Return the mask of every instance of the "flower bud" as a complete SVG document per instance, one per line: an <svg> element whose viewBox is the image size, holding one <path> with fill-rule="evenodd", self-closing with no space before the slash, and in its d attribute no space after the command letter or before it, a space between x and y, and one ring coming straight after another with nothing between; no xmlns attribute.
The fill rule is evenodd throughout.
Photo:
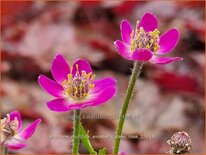
<svg viewBox="0 0 206 155"><path fill-rule="evenodd" d="M170 146L171 147L169 153L172 154L182 154L189 153L191 151L192 145L192 141L190 137L187 132L181 131L183 132L177 132L173 134L173 135L167 142Z"/></svg>

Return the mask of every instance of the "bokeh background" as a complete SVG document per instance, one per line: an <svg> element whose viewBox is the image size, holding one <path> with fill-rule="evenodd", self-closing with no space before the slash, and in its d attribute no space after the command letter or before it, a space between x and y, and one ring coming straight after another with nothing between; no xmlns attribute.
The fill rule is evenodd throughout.
<svg viewBox="0 0 206 155"><path fill-rule="evenodd" d="M1 63L0 67L1 71L1 117L14 110L18 110L22 115L25 127L31 122L38 118L42 118L43 121L37 129L35 133L29 141L27 147L14 153L67 153L71 152L71 145L72 139L69 137L72 133L72 121L68 116L72 116L72 112L62 113L51 112L46 106L45 102L54 98L40 88L38 84L37 79L39 74L44 74L52 78L50 70L50 65L53 58L57 53L62 53L71 64L79 57L87 59L91 64L97 77L96 78L111 76L117 78L118 93L112 100L98 107L89 107L81 111L83 116L102 116L102 118L90 119L81 118L84 126L89 132L90 136L95 135L102 135L107 138L91 138L92 145L97 150L103 147L107 147L110 154L114 140L110 137L114 135L118 119L113 119L103 117L109 115L110 116L119 115L121 105L122 105L125 91L127 86L132 65L132 61L127 61L120 57L113 46L113 42L120 37L120 33L119 26L122 19L127 19L134 26L137 20L146 12L151 12L155 14L159 21L159 27L161 34L170 28L176 27L180 32L181 36L177 46L170 55L184 57L183 61L162 66L146 63L140 77L137 82L136 89L131 103L129 109L128 115L136 119L126 119L123 133L126 138L121 143L121 150L130 153L165 153L169 148L166 142L172 135L175 131L184 131L188 132L192 139L193 143L192 153L203 153L205 144L204 93L205 41L205 1L116 1L96 1L91 2L87 1L49 2L41 1L1 2ZM80 153L88 153L83 145L80 143Z"/></svg>

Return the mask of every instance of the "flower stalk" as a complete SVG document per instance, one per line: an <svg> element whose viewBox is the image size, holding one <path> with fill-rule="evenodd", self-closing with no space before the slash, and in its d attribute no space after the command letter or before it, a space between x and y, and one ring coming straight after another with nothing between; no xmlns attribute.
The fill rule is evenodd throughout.
<svg viewBox="0 0 206 155"><path fill-rule="evenodd" d="M4 155L8 154L8 150L5 145L6 144L2 144L2 154Z"/></svg>
<svg viewBox="0 0 206 155"><path fill-rule="evenodd" d="M73 120L74 126L73 137L73 141L72 154L78 155L76 154L78 154L79 146L79 136L80 122L80 116L81 118L80 110L74 110L74 122Z"/></svg>
<svg viewBox="0 0 206 155"><path fill-rule="evenodd" d="M129 84L127 89L125 98L124 102L120 116L119 123L118 121L118 126L116 132L115 141L114 145L113 154L118 154L119 150L119 148L122 132L124 123L128 108L129 103L130 103L136 81L140 74L141 70L143 66L143 62L141 62L135 61L134 65L130 79Z"/></svg>

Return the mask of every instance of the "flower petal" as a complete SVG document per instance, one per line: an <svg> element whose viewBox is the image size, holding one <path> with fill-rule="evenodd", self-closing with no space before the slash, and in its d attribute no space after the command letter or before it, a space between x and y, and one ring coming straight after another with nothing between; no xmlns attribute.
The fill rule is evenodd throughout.
<svg viewBox="0 0 206 155"><path fill-rule="evenodd" d="M56 81L61 85L63 81L67 79L67 76L70 72L70 68L64 57L62 55L58 54L59 55L56 55L52 63L51 70L53 76Z"/></svg>
<svg viewBox="0 0 206 155"><path fill-rule="evenodd" d="M6 148L13 150L18 150L25 147L27 145L23 143L17 139L12 138L12 139L7 140L5 146L6 144Z"/></svg>
<svg viewBox="0 0 206 155"><path fill-rule="evenodd" d="M50 94L55 97L62 97L63 95L63 87L56 82L43 75L41 75L38 77L38 81L41 87Z"/></svg>
<svg viewBox="0 0 206 155"><path fill-rule="evenodd" d="M57 99L47 102L47 105L50 110L58 112L64 112L75 109L81 109L91 104L91 102L81 103L82 102L78 103L74 103L64 98L60 99Z"/></svg>
<svg viewBox="0 0 206 155"><path fill-rule="evenodd" d="M87 63L89 62L83 59L77 59L73 65L72 73L74 77L75 73L76 75L77 70L77 66L78 66L78 70L81 76L83 70L84 71L87 73L93 72L92 71L92 69L89 63Z"/></svg>
<svg viewBox="0 0 206 155"><path fill-rule="evenodd" d="M123 41L118 40L114 42L114 45L119 54L123 57L128 60L129 60L133 59L131 57L132 53L129 48L129 46L122 42Z"/></svg>
<svg viewBox="0 0 206 155"><path fill-rule="evenodd" d="M171 29L165 33L164 34L160 36L159 47L160 45L159 51L158 49L157 54L165 54L169 52L173 49L174 49L177 44L177 43L179 39L179 33L177 29Z"/></svg>
<svg viewBox="0 0 206 155"><path fill-rule="evenodd" d="M92 96L92 98L89 102L93 103L89 106L96 106L101 104L107 101L113 97L116 93L116 87L112 86L111 87L107 87L107 88L97 93L95 92L93 95L95 96Z"/></svg>
<svg viewBox="0 0 206 155"><path fill-rule="evenodd" d="M136 49L133 53L132 58L137 61L147 61L152 58L152 52L149 50L145 48L143 49Z"/></svg>
<svg viewBox="0 0 206 155"><path fill-rule="evenodd" d="M154 64L167 64L172 62L175 61L183 60L183 58L181 57L161 57L153 56L151 60L150 58L150 62Z"/></svg>
<svg viewBox="0 0 206 155"><path fill-rule="evenodd" d="M142 18L139 24L138 28L143 27L145 32L153 31L158 27L158 23L156 18L155 15L154 15L151 13L145 13Z"/></svg>
<svg viewBox="0 0 206 155"><path fill-rule="evenodd" d="M53 111L60 112L64 112L75 109L80 109L84 108L88 106L96 106L101 104L105 102L115 95L116 91L116 87L115 87L111 86L113 87L108 87L105 89L101 91L97 92L93 92L93 94L89 94L90 96L84 100L80 101L75 103L74 101L69 101L69 100L64 98L60 99L56 99L48 102L47 103L48 108L52 110Z"/></svg>
<svg viewBox="0 0 206 155"><path fill-rule="evenodd" d="M31 137L35 131L38 125L41 121L41 119L38 119L32 123L26 128L19 133L14 136L14 138L19 139L23 141L24 141Z"/></svg>
<svg viewBox="0 0 206 155"><path fill-rule="evenodd" d="M93 81L94 85L95 85L94 90L91 91L95 93L96 92L97 92L101 91L108 87L115 86L116 82L117 81L113 78L103 78L105 79L100 79Z"/></svg>
<svg viewBox="0 0 206 155"><path fill-rule="evenodd" d="M20 113L18 111L14 111L9 114L10 118L10 121L12 121L16 118L18 121L18 131L21 130L22 126L22 121Z"/></svg>
<svg viewBox="0 0 206 155"><path fill-rule="evenodd" d="M132 28L130 24L127 20L123 20L121 23L120 29L121 31L121 35L122 39L125 43L130 44L130 40L131 40L130 34L131 34L133 29Z"/></svg>

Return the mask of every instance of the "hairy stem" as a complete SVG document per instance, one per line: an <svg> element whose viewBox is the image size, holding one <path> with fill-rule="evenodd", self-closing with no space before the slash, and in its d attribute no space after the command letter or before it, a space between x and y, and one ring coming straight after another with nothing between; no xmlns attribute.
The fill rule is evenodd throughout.
<svg viewBox="0 0 206 155"><path fill-rule="evenodd" d="M73 154L77 155L79 150L79 135L80 121L80 110L74 110L74 118L73 125L74 123L73 132L73 141L72 154Z"/></svg>
<svg viewBox="0 0 206 155"><path fill-rule="evenodd" d="M114 145L113 154L118 154L119 148L122 132L125 119L129 103L130 103L131 99L134 89L135 84L138 77L140 73L143 66L143 62L139 62L135 61L134 65L130 79L126 93L125 99L124 102L120 116L117 129L116 132L115 140Z"/></svg>
<svg viewBox="0 0 206 155"><path fill-rule="evenodd" d="M4 142L1 147L2 154L4 155L8 154L8 150L5 145Z"/></svg>

